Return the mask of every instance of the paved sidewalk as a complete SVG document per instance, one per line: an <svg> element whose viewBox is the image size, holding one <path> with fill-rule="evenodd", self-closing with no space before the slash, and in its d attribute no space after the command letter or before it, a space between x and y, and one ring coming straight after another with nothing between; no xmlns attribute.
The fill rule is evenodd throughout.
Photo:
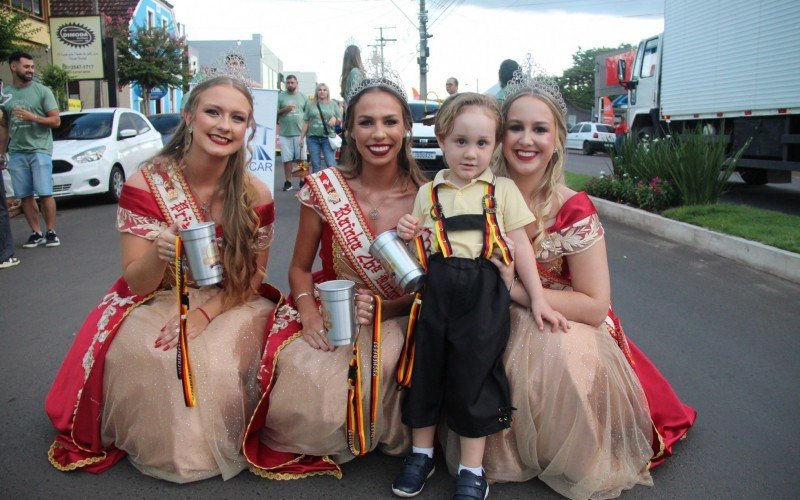
<svg viewBox="0 0 800 500"><path fill-rule="evenodd" d="M673 220L642 210L595 197L591 198L602 218L613 220L670 240L688 245L696 249L713 253L796 283L800 283L800 255L756 242L733 236L727 235L682 222Z"/></svg>

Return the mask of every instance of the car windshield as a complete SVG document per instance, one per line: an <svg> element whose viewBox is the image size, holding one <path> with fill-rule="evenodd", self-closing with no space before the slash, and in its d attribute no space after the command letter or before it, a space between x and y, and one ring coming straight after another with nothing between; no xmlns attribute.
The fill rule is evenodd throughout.
<svg viewBox="0 0 800 500"><path fill-rule="evenodd" d="M156 130L162 134L169 134L173 133L179 124L181 119L181 115L177 113L155 115L148 117Z"/></svg>
<svg viewBox="0 0 800 500"><path fill-rule="evenodd" d="M412 121L415 123L422 123L424 117L435 114L438 111L439 105L436 101L428 101L424 102L413 102L409 103L412 114Z"/></svg>
<svg viewBox="0 0 800 500"><path fill-rule="evenodd" d="M597 129L599 132L603 132L614 133L614 129L612 126L603 124L599 124L598 126L597 124Z"/></svg>
<svg viewBox="0 0 800 500"><path fill-rule="evenodd" d="M113 118L113 113L82 113L76 114L62 115L60 126L54 130L53 137L54 141L63 140L89 140L102 138L110 136L112 128Z"/></svg>

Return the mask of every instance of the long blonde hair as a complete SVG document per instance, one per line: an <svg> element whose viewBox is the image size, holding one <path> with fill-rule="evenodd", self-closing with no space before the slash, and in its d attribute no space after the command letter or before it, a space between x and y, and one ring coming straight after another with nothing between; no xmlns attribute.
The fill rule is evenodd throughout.
<svg viewBox="0 0 800 500"><path fill-rule="evenodd" d="M241 148L229 157L226 166L218 182L217 189L221 191L223 203L222 214L223 235L222 262L225 279L223 286L223 302L226 307L231 307L244 303L254 291L251 285L252 276L258 271L256 246L258 238L259 219L254 209L258 197L246 169L250 153L248 144L254 133L256 125L253 115L253 98L244 82L238 79L226 76L217 76L206 80L197 85L190 93L185 106L185 113L192 117L197 111L200 96L207 90L220 85L225 85L236 89L246 97L249 105L248 128L250 132L245 139ZM182 119L173 136L158 155L162 161L152 163L180 169L186 168L184 157L190 148L192 140L186 121Z"/></svg>
<svg viewBox="0 0 800 500"><path fill-rule="evenodd" d="M546 235L546 224L554 204L554 200L558 197L557 186L564 183L564 164L566 156L565 143L566 145L567 126L566 117L552 97L545 93L530 89L526 89L505 98L502 108L502 117L506 128L507 126L508 111L515 101L524 96L531 96L544 102L551 111L554 117L556 132L555 146L551 157L546 167L542 181L533 194L530 208L536 218L537 234L533 243L534 248L538 249ZM510 177L507 163L501 145L498 149L499 154L496 155L495 172L498 176ZM526 197L529 193L523 193ZM540 199L538 203L533 202Z"/></svg>

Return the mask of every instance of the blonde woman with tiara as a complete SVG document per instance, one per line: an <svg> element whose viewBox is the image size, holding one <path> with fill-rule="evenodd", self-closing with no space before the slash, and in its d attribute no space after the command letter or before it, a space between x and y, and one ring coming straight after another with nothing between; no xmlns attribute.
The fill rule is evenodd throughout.
<svg viewBox="0 0 800 500"><path fill-rule="evenodd" d="M504 127L496 173L514 180L537 219L528 227L547 301L570 321L569 333L550 330L540 331L528 307L529 301L524 286L515 282L513 269L506 267L503 274L511 292L511 334L504 358L515 413L510 430L488 437L483 464L489 481L526 481L536 476L560 494L575 499L614 497L638 484L653 485L649 470L672 454L672 445L686 434L697 413L681 401L651 362L628 340L610 306L610 282L603 228L589 198L568 188L563 181L566 129L566 106L556 85L548 79L532 78L519 72L506 89L506 98L502 108ZM458 463L458 439L450 433L446 439L448 465L453 469Z"/></svg>
<svg viewBox="0 0 800 500"><path fill-rule="evenodd" d="M121 236L122 276L87 318L69 350L44 405L58 435L49 452L50 463L59 470L104 471L125 456L144 474L180 483L221 475L226 480L236 475L248 465L241 451L244 428L259 398L257 374L268 321L279 293L261 284L268 261L275 207L268 187L247 172L247 141L255 131L252 94L241 80L220 75L200 83L190 93L179 128L162 151L125 182L119 204L116 224ZM200 221L214 221L223 275L222 285L199 286L188 276L188 349L196 400L195 407L187 407L182 384L176 375L176 347L179 324L175 269L175 239L178 229Z"/></svg>

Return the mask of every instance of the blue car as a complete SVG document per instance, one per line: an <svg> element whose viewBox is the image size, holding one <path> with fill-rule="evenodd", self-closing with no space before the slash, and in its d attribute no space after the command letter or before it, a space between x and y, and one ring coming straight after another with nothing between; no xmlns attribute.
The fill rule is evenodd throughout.
<svg viewBox="0 0 800 500"><path fill-rule="evenodd" d="M165 113L163 114L151 115L149 119L153 126L162 136L162 144L165 146L177 128L181 120L181 113Z"/></svg>

